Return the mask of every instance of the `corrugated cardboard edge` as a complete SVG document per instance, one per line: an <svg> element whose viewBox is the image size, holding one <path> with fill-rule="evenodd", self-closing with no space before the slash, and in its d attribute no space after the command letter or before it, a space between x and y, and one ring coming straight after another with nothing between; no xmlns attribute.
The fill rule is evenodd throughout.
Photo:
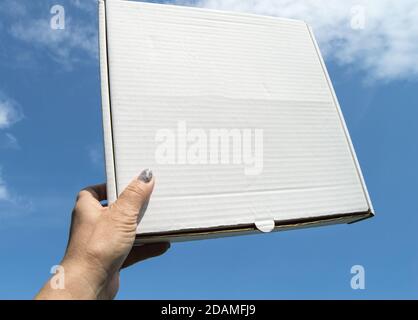
<svg viewBox="0 0 418 320"><path fill-rule="evenodd" d="M341 124L343 127L347 141L348 142L351 154L356 167L357 173L359 177L363 190L371 215L370 217L374 216L374 211L370 197L367 188L363 174L351 139L341 108L335 91L327 69L324 61L320 52L318 44L314 35L312 27L307 24L306 25L317 53L317 56L320 62L328 84L328 86L332 94L333 100L337 110L340 120Z"/></svg>
<svg viewBox="0 0 418 320"><path fill-rule="evenodd" d="M108 65L107 42L107 30L106 7L105 0L98 0L99 22L99 27L100 67L101 87L102 109L103 133L104 137L106 170L107 182L107 191L108 203L113 203L117 199L116 176L114 151L112 127L112 119L111 110L109 74Z"/></svg>
<svg viewBox="0 0 418 320"><path fill-rule="evenodd" d="M113 139L111 107L107 39L107 31L106 4L105 0L99 0L99 35L100 55L101 83L103 118L103 124L105 151L107 182L108 202L111 203L117 199L116 178L115 159ZM306 25L317 53L317 55L322 67L343 127L357 171L369 208L368 212L340 214L317 217L277 221L275 222L273 231L279 231L335 224L348 223L352 223L373 217L374 213L372 205L347 127L337 98L325 64L320 53L319 48L310 26ZM142 243L166 241L175 242L180 241L195 240L249 234L254 234L260 232L255 224L244 225L217 227L213 228L180 230L163 233L153 233L137 235L135 243L137 245Z"/></svg>
<svg viewBox="0 0 418 320"><path fill-rule="evenodd" d="M176 242L224 237L239 235L261 234L260 233L254 224L250 225L239 225L231 227L224 227L201 229L192 229L168 232L164 234L158 233L152 233L136 236L135 246L143 243L164 242ZM275 226L273 231L283 231L339 224L349 224L372 217L373 215L369 210L369 212L340 214L317 217L296 219L284 220L275 222Z"/></svg>

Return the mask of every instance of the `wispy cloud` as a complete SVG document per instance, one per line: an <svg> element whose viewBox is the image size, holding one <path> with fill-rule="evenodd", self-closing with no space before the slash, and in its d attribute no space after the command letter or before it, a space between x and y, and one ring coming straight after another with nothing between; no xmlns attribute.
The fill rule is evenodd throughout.
<svg viewBox="0 0 418 320"><path fill-rule="evenodd" d="M5 133L0 133L0 149L13 149L17 150L21 148L17 139L13 134L7 132Z"/></svg>
<svg viewBox="0 0 418 320"><path fill-rule="evenodd" d="M22 4L15 11L10 6L5 13L10 17L14 17L11 22L8 28L8 32L14 39L27 44L41 52L45 53L56 62L70 69L77 62L96 61L98 56L98 51L96 13L95 9L97 5L96 1L92 0L84 0L83 1L71 0L64 8L65 24L63 29L57 29L51 28L51 21L55 14L50 12L51 8L44 6L41 10L37 9L35 14L29 10L35 5L30 3Z"/></svg>
<svg viewBox="0 0 418 320"><path fill-rule="evenodd" d="M4 213L3 209L7 208L10 212L13 211L15 212L21 209L29 210L32 206L32 202L27 199L16 194L7 184L3 176L3 169L0 165L0 214Z"/></svg>
<svg viewBox="0 0 418 320"><path fill-rule="evenodd" d="M303 20L312 25L321 47L327 58L333 59L342 65L347 66L363 71L373 80L381 80L388 81L398 79L408 79L418 76L418 21L418 2L414 0L393 1L389 0L348 0L342 1L320 0L198 0L195 4L201 7L216 9L238 11L299 19ZM177 3L185 4L184 0Z"/></svg>
<svg viewBox="0 0 418 320"><path fill-rule="evenodd" d="M11 217L20 217L26 215L34 210L34 206L32 201L26 197L21 196L7 184L4 178L3 169L0 165L0 225L4 223L3 219L7 219Z"/></svg>
<svg viewBox="0 0 418 320"><path fill-rule="evenodd" d="M9 148L18 149L19 145L16 137L12 134L8 132L4 132L4 129L10 129L12 126L23 118L23 113L18 103L0 91L0 148ZM28 209L29 202L12 192L6 182L3 175L3 169L0 165L0 213L7 211L9 212L23 208Z"/></svg>
<svg viewBox="0 0 418 320"><path fill-rule="evenodd" d="M23 119L23 113L20 106L17 102L6 95L0 91L0 148L5 149L19 149L19 144L17 139L14 135L9 132L6 132L3 130L11 128L14 124Z"/></svg>
<svg viewBox="0 0 418 320"><path fill-rule="evenodd" d="M72 19L66 18L66 26L64 30L57 30L51 29L49 20L45 19L28 20L27 22L22 22L12 25L11 30L11 34L18 39L29 43L39 48L45 48L53 60L69 67L74 63L87 59L96 59L98 54L97 35L97 31L93 26L82 24Z"/></svg>
<svg viewBox="0 0 418 320"><path fill-rule="evenodd" d="M10 221L10 218L15 218L27 216L30 213L35 209L35 207L32 201L26 198L17 195L11 191L4 181L2 181L0 175L0 229L4 225L6 221Z"/></svg>
<svg viewBox="0 0 418 320"><path fill-rule="evenodd" d="M5 129L10 127L14 124L19 121L23 118L23 114L20 107L18 103L0 91L0 129Z"/></svg>
<svg viewBox="0 0 418 320"><path fill-rule="evenodd" d="M353 69L363 71L370 79L388 81L400 79L415 79L418 75L418 24L416 18L418 14L418 2L414 0L395 1L391 0L348 0L342 1L320 0L173 0L173 3L225 10L229 10L300 19L304 20L312 25L326 58ZM2 0L11 3L0 10L3 14L7 12L10 16L19 16L7 29L14 38L46 51L54 60L68 67L78 62L96 61L98 53L97 38L97 4L95 0L67 0L66 5L66 27L63 31L50 29L50 12L46 11L37 17L28 9L29 4L8 0Z"/></svg>

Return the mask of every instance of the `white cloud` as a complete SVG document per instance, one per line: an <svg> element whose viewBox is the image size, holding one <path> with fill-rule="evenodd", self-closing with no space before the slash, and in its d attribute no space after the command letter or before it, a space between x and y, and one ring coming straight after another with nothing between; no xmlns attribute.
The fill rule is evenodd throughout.
<svg viewBox="0 0 418 320"><path fill-rule="evenodd" d="M65 24L64 29L55 29L51 28L51 20L57 13L51 14L50 7L43 7L44 11L39 12L37 15L29 11L31 4L28 4L15 11L10 8L7 9L7 13L11 18L15 17L16 11L19 12L19 17L13 19L8 29L9 33L16 39L25 42L38 49L38 53L44 50L52 59L70 69L74 63L91 60L96 60L98 56L98 35L96 17L97 2L93 0L71 0L70 5L64 7ZM76 9L69 10L71 7Z"/></svg>
<svg viewBox="0 0 418 320"><path fill-rule="evenodd" d="M0 227L5 224L6 220L3 219L8 219L11 217L20 217L24 216L33 211L34 205L32 201L26 197L23 197L19 195L13 190L9 186L3 178L3 173L1 165L0 167Z"/></svg>
<svg viewBox="0 0 418 320"><path fill-rule="evenodd" d="M391 0L349 0L341 1L319 0L173 0L178 4L186 4L215 9L238 11L267 15L300 19L304 20L313 26L322 51L327 59L331 59L344 66L365 72L369 79L387 81L401 79L411 79L418 76L418 21L418 1L414 0L395 1ZM45 48L53 59L68 66L80 61L97 59L98 54L96 13L97 15L97 4L95 0L70 0L69 6L73 10L67 10L65 30L51 30L48 15L36 19L28 14L29 10L21 5L9 10L10 14L19 14L21 18L10 27L10 33L18 39L39 47Z"/></svg>
<svg viewBox="0 0 418 320"><path fill-rule="evenodd" d="M24 22L19 22L11 26L11 34L18 39L32 44L36 46L46 48L51 56L54 60L68 66L83 59L83 54L90 58L97 58L98 53L97 36L97 31L93 25L81 23L66 17L65 30L55 30L50 27L50 21L47 19L39 19L27 20Z"/></svg>
<svg viewBox="0 0 418 320"><path fill-rule="evenodd" d="M299 19L306 21L313 27L321 48L327 58L333 59L342 65L352 67L365 72L372 80L385 80L408 79L418 76L418 1L412 0L393 1L389 0L349 0L341 1L319 0L199 0L196 5L202 7L216 9L237 11ZM362 26L364 12L364 29Z"/></svg>
<svg viewBox="0 0 418 320"><path fill-rule="evenodd" d="M23 118L23 114L17 102L12 99L8 97L0 91L0 129L10 128L14 124L19 121ZM3 210L5 207L5 202L7 205L7 209L11 209L11 207L16 207L20 206L19 200L21 200L11 193L3 177L2 167L0 165L0 210ZM0 132L0 148L19 148L17 138L10 133L6 132L7 133Z"/></svg>
<svg viewBox="0 0 418 320"><path fill-rule="evenodd" d="M20 107L14 100L10 98L5 95L0 91L0 129L3 129L8 128L23 118L23 114L21 111Z"/></svg>
<svg viewBox="0 0 418 320"><path fill-rule="evenodd" d="M0 228L5 225L6 218L8 222L10 217L20 217L24 216L33 211L34 207L33 202L29 199L16 195L9 187L4 180L2 176L1 166L0 169Z"/></svg>

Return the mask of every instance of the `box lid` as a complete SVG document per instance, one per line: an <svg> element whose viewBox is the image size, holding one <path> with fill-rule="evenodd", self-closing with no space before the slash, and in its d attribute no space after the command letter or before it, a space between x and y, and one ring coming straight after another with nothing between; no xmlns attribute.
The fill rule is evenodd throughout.
<svg viewBox="0 0 418 320"><path fill-rule="evenodd" d="M333 88L311 29L302 21L194 8L126 1L99 1L100 43L103 117L109 202L113 202L138 171L150 167L156 175L157 182L150 204L138 227L138 235L180 235L237 230L241 232L253 229L268 232L279 226L308 222L353 221L372 215L373 210L355 153Z"/></svg>

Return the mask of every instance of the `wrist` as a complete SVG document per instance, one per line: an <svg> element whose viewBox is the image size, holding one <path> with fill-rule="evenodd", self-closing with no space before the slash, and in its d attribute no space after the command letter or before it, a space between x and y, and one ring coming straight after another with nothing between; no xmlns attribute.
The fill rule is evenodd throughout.
<svg viewBox="0 0 418 320"><path fill-rule="evenodd" d="M61 263L65 276L65 290L71 295L72 299L98 299L105 288L108 280L108 273L98 262L86 257L75 257L71 255L66 255Z"/></svg>

